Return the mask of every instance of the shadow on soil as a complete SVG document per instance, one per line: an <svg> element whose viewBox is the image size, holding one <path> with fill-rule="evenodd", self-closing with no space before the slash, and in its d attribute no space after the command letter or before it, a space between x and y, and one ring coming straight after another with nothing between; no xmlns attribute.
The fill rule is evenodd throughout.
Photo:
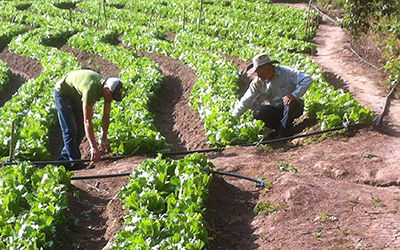
<svg viewBox="0 0 400 250"><path fill-rule="evenodd" d="M13 94L17 92L18 88L28 79L25 79L22 75L11 73L9 77L10 77L10 80L4 87L1 91L0 94L0 107L2 107L6 102L12 98Z"/></svg>
<svg viewBox="0 0 400 250"><path fill-rule="evenodd" d="M51 156L50 157L51 160L57 160L59 157L64 144L62 135L58 120L58 117L56 121L56 122L50 126L49 131L49 141L47 147L49 151Z"/></svg>
<svg viewBox="0 0 400 250"><path fill-rule="evenodd" d="M210 244L210 249L255 249L259 246L255 243L258 237L254 234L254 228L250 225L255 216L253 209L255 205L252 200L258 200L258 193L254 193L247 191L243 191L233 185L228 183L222 178L214 175L209 187L209 196L205 218L209 234L213 239Z"/></svg>
<svg viewBox="0 0 400 250"><path fill-rule="evenodd" d="M174 108L182 96L182 87L181 80L177 77L169 75L164 76L164 80L160 88L157 92L155 96L150 105L150 111L154 114L156 118L155 125L159 129L160 133L164 136L169 144L173 145L173 151L184 151L186 150L184 142L179 138L179 132L174 127L175 121Z"/></svg>
<svg viewBox="0 0 400 250"><path fill-rule="evenodd" d="M103 199L93 196L84 190L71 185L71 189L70 194L72 194L69 198L70 202L70 206L71 213L78 221L71 233L69 243L72 249L79 246L79 249L101 249L109 242L104 237L106 230L104 226L108 221L101 215L107 206L109 199Z"/></svg>
<svg viewBox="0 0 400 250"><path fill-rule="evenodd" d="M349 89L348 84L344 83L346 82L336 74L332 72L323 72L323 74L326 80L336 89L342 89L346 92L349 92Z"/></svg>

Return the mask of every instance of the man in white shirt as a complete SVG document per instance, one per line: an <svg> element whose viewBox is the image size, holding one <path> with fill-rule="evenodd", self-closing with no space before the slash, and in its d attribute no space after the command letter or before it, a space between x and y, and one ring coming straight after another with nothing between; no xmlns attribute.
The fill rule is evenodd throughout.
<svg viewBox="0 0 400 250"><path fill-rule="evenodd" d="M263 121L268 128L275 129L278 137L285 137L293 135L293 123L294 119L302 115L304 108L304 102L302 98L312 82L312 78L306 73L286 66L274 65L280 62L275 60L271 60L267 54L263 53L255 56L252 61L252 65L249 66L248 75L255 75L249 87L234 109L232 115L237 118L251 106L258 96L262 95L268 104L259 106L254 110L253 115L255 119Z"/></svg>

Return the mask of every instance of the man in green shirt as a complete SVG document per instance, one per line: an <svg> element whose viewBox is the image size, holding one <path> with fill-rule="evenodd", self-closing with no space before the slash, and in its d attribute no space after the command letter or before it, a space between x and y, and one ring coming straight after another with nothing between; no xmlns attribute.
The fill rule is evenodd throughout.
<svg viewBox="0 0 400 250"><path fill-rule="evenodd" d="M81 155L79 147L82 140L85 134L89 142L91 150L91 160L95 162L99 161L101 156L100 149L106 151L110 151L110 145L107 138L111 106L112 100L118 101L122 101L122 83L120 79L113 77L106 79L99 74L91 70L84 69L73 71L68 74L56 83L54 94L55 103L57 108L59 121L63 136L64 146L61 153L60 160L77 160L81 159ZM102 134L100 140L100 146L96 141L92 122L94 110L94 104L104 96L104 105L102 121ZM77 168L79 164L71 163L71 169Z"/></svg>

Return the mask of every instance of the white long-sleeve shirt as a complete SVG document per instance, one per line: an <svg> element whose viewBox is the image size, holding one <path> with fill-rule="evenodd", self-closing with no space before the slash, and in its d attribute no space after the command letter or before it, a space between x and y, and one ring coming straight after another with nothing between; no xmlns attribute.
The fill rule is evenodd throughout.
<svg viewBox="0 0 400 250"><path fill-rule="evenodd" d="M275 74L271 80L263 80L258 77L254 78L244 95L236 105L232 114L234 117L238 117L250 107L260 94L269 104L276 107L277 106L282 105L282 97L291 94L297 99L300 99L306 92L312 82L312 78L304 72L285 66L275 66Z"/></svg>

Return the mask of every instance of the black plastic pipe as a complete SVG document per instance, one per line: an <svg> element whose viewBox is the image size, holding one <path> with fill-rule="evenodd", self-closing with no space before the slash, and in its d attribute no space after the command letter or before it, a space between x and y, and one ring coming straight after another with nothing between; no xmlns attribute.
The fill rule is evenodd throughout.
<svg viewBox="0 0 400 250"><path fill-rule="evenodd" d="M127 176L128 176L132 173L129 173L125 172L127 173L110 174L99 175L81 176L75 176L71 177L71 180L76 180L93 179L110 178L120 177Z"/></svg>
<svg viewBox="0 0 400 250"><path fill-rule="evenodd" d="M222 147L220 148L202 149L185 151L177 152L153 153L145 154L133 155L111 156L101 158L101 161L112 160L117 160L134 156L156 157L158 154L162 154L163 156L184 155L196 153L200 153L217 152L222 151L226 148ZM239 147L244 147L262 145L270 144L294 139L299 138L321 134L329 132L337 131L348 127L347 125L324 130L322 130L309 133L280 138L262 141L253 143L242 144L238 144ZM78 160L65 160L59 161L61 160L39 161L31 161L30 163L34 165L46 165L50 164L55 165L61 165L71 163L79 163L90 162L90 159L82 159ZM0 165L14 165L20 162L2 162ZM351 124L354 125L363 125L361 124Z"/></svg>
<svg viewBox="0 0 400 250"><path fill-rule="evenodd" d="M226 172L222 171L212 170L211 172L214 174L224 175L239 178L248 180L256 183L256 187L264 187L266 182L260 179L257 179L242 175L234 173ZM132 173L127 172L125 173L111 174L99 175L79 176L75 176L71 177L71 180L80 180L91 179L110 178L121 177L125 176L128 176Z"/></svg>

